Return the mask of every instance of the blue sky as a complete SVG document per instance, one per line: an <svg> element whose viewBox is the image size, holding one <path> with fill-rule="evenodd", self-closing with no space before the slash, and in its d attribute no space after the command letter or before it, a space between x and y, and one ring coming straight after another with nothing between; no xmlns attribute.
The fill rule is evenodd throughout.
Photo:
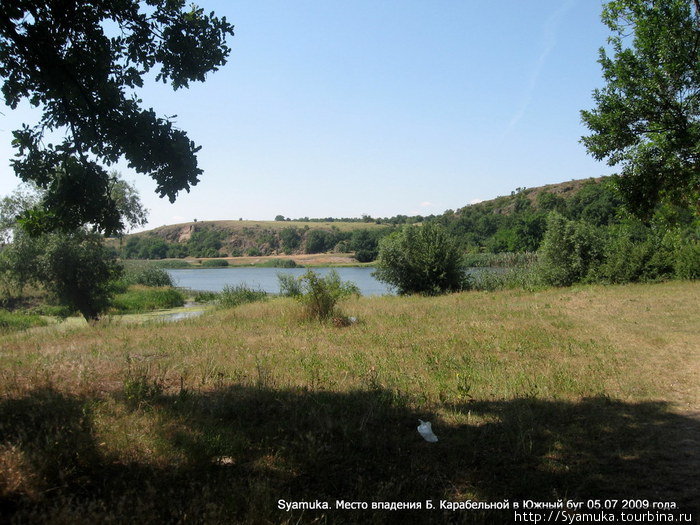
<svg viewBox="0 0 700 525"><path fill-rule="evenodd" d="M151 81L140 93L145 105L162 115L178 115L177 122L202 149L198 159L204 171L199 184L172 204L155 196L153 181L119 166L125 178L136 185L146 206L151 210L149 227L194 220L244 219L271 220L278 214L292 217L428 215L508 193L518 187L527 187L608 174L610 169L588 156L578 139L587 132L580 122L579 110L592 108L591 90L602 85L597 56L608 35L599 18L601 3L595 0L551 0L490 2L474 0L391 1L385 0L328 1L201 1L197 4L226 18L236 26L229 63L202 83L177 92ZM11 132L36 114L24 107L0 115L0 194L8 194L18 183L9 166Z"/></svg>

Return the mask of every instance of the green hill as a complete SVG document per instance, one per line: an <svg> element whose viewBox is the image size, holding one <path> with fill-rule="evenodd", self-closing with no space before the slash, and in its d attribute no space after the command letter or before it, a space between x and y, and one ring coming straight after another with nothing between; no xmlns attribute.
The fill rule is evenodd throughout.
<svg viewBox="0 0 700 525"><path fill-rule="evenodd" d="M428 217L399 215L390 218L326 219L261 221L231 220L190 222L164 226L127 236L121 244L121 255L126 258L157 259L169 257L197 257L291 255L306 253L356 252L360 260L371 260L375 257L379 239L400 225L419 223L430 220L443 222L458 238L466 251L515 252L536 250L544 232L545 216L554 209L576 219L581 218L600 225L609 223L620 204L601 179L575 180L532 188L518 188L511 194Z"/></svg>

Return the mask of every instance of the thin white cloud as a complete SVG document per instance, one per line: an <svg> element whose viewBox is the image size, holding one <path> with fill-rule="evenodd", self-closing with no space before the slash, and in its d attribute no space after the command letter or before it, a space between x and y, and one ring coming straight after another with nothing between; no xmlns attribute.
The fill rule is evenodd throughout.
<svg viewBox="0 0 700 525"><path fill-rule="evenodd" d="M484 199L473 199L469 201L470 206L471 205L476 204L484 201L482 200Z"/></svg>
<svg viewBox="0 0 700 525"><path fill-rule="evenodd" d="M420 203L420 207L430 207L434 205L432 202L428 201L425 201Z"/></svg>
<svg viewBox="0 0 700 525"><path fill-rule="evenodd" d="M556 45L556 36L559 25L564 15L576 2L576 0L567 0L549 17L544 26L542 45L542 49L534 66L531 72L527 86L523 94L522 100L518 109L511 118L502 136L507 135L518 123L525 114L532 100L538 80L548 57Z"/></svg>

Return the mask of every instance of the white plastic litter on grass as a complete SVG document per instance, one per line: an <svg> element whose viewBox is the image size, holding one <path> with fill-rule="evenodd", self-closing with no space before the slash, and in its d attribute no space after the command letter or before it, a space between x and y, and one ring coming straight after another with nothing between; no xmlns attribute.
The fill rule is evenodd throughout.
<svg viewBox="0 0 700 525"><path fill-rule="evenodd" d="M437 442L438 440L437 436L432 431L431 423L427 421L423 421L419 419L420 424L417 428L418 432L426 441L431 442Z"/></svg>

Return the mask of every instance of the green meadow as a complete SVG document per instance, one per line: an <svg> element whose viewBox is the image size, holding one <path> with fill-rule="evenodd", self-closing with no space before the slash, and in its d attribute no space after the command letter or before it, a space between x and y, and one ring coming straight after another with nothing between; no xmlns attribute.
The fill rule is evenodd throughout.
<svg viewBox="0 0 700 525"><path fill-rule="evenodd" d="M666 283L461 293L438 297L367 297L346 299L339 307L356 321L347 326L307 321L294 299L277 298L209 311L199 318L173 323L157 322L53 325L0 334L0 514L20 523L136 523L219 522L270 523L498 522L512 520L512 511L441 511L439 501L638 499L675 502L683 512L698 511L698 416L700 352L700 283L679 281ZM335 509L337 502L433 502L437 509L390 512ZM327 501L331 510L279 509L280 502ZM431 421L438 443L427 443L416 431L419 419Z"/></svg>

